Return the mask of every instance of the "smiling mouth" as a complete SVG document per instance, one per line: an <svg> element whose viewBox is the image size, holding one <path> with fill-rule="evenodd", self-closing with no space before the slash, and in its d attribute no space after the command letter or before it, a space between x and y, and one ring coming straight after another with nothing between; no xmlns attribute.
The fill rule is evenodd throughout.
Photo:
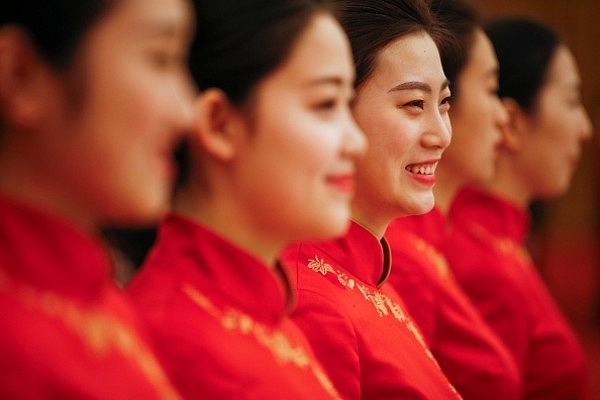
<svg viewBox="0 0 600 400"><path fill-rule="evenodd" d="M427 175L434 175L436 168L438 163L436 161L435 163L419 164L414 164L408 165L405 169L409 172L414 173L412 174Z"/></svg>

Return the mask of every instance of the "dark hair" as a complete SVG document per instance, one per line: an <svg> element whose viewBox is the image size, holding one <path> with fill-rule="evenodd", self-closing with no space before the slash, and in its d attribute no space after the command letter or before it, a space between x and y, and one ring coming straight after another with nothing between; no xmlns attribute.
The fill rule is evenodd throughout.
<svg viewBox="0 0 600 400"><path fill-rule="evenodd" d="M2 0L0 4L0 28L11 25L21 28L26 33L41 56L52 65L58 69L66 67L71 60L82 38L96 20L115 4L117 0Z"/></svg>
<svg viewBox="0 0 600 400"><path fill-rule="evenodd" d="M458 84L459 76L465 66L469 61L470 53L474 42L476 29L481 25L477 11L471 3L467 0L429 0L432 14L436 17L441 24L450 31L454 39L451 46L440 46L440 53L442 62L446 76L451 83L452 94L455 99L458 95Z"/></svg>
<svg viewBox="0 0 600 400"><path fill-rule="evenodd" d="M408 34L423 31L430 35L438 47L446 42L443 29L432 16L425 0L335 0L336 10L339 18L350 40L356 67L356 77L355 86L360 86L372 73L375 67L376 58L381 50L391 42L398 38Z"/></svg>
<svg viewBox="0 0 600 400"><path fill-rule="evenodd" d="M325 1L309 0L257 0L251 1L229 0L194 0L197 17L197 33L190 52L190 69L193 77L200 89L217 88L223 90L232 102L238 104L242 103L260 80L286 60L297 38L309 23L316 12L330 10Z"/></svg>
<svg viewBox="0 0 600 400"><path fill-rule="evenodd" d="M544 24L525 17L507 17L491 21L485 25L485 30L493 44L500 65L499 86L499 96L513 98L525 111L531 111L535 108L539 92L546 80L551 61L557 49L563 42L559 35L551 28Z"/></svg>

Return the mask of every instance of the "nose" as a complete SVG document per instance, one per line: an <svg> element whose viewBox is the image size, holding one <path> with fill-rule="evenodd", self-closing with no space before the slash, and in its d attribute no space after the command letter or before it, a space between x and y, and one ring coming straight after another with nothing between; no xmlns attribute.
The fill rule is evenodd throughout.
<svg viewBox="0 0 600 400"><path fill-rule="evenodd" d="M422 137L422 143L424 147L431 148L438 148L442 150L446 149L450 145L452 134L452 127L449 114L447 112L441 113L437 109L427 120L424 127L424 133Z"/></svg>
<svg viewBox="0 0 600 400"><path fill-rule="evenodd" d="M181 133L189 132L191 130L194 119L194 103L197 95L193 85L189 79L182 79L172 84L172 100L170 109L170 118L175 130Z"/></svg>
<svg viewBox="0 0 600 400"><path fill-rule="evenodd" d="M367 140L361 129L360 129L350 111L348 110L345 114L344 118L345 122L344 131L344 153L351 158L356 158L362 156L366 152L367 146Z"/></svg>
<svg viewBox="0 0 600 400"><path fill-rule="evenodd" d="M499 129L503 129L509 122L509 115L508 111L500 98L497 98L496 105L497 112L496 115L496 124Z"/></svg>
<svg viewBox="0 0 600 400"><path fill-rule="evenodd" d="M593 129L591 121L588 114L584 108L582 106L581 111L580 134L581 141L587 141L591 139L593 134Z"/></svg>

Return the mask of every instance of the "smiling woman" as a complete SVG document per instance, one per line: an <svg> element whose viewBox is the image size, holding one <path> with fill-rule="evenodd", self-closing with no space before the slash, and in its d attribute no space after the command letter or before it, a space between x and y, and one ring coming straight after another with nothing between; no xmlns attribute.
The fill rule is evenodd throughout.
<svg viewBox="0 0 600 400"><path fill-rule="evenodd" d="M494 172L494 154L501 133L500 128L507 116L496 93L498 82L498 64L492 45L482 30L476 11L467 0L431 0L430 5L437 18L445 24L456 39L455 45L444 49L442 56L445 71L451 82L452 94L450 113L453 129L452 141L436 168L419 165L409 167L411 172L419 177L435 179L435 207L426 214L398 218L390 224L385 235L392 249L392 269L389 282L398 291L443 370L464 399L503 399L510 400L521 397L522 381L515 362L504 345L490 328L450 273L449 266L444 254L444 247L451 224L445 214L457 190L467 183L489 178Z"/></svg>
<svg viewBox="0 0 600 400"><path fill-rule="evenodd" d="M356 193L352 203L352 225L343 237L334 241L300 242L285 249L284 259L293 271L298 307L291 317L304 331L344 399L389 399L412 398L455 399L459 396L438 365L396 291L387 281L390 271L390 248L383 236L388 224L396 217L428 211L433 205L434 176L430 175L450 141L449 99L450 95L449 82L443 71L438 46L445 43L445 32L432 17L425 1L361 0L341 0L337 3L342 22L348 33L357 65L356 97L352 107L353 116L369 141L367 152L357 163Z"/></svg>
<svg viewBox="0 0 600 400"><path fill-rule="evenodd" d="M179 398L146 344L133 310L109 281L110 267L98 234L104 224L129 224L153 221L166 206L172 175L169 153L191 123L191 89L185 63L193 23L188 3L182 0L52 1L27 0L1 3L0 8L0 112L2 123L0 150L0 354L0 398Z"/></svg>

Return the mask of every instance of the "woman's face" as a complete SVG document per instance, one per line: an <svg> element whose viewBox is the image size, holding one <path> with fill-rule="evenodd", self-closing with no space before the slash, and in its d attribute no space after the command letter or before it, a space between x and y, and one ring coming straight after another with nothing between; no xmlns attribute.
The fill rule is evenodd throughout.
<svg viewBox="0 0 600 400"><path fill-rule="evenodd" d="M366 155L358 162L357 191L354 203L354 213L357 221L367 226L373 222L387 224L392 219L399 216L425 213L435 205L432 190L435 183L435 170L444 150L450 142L451 130L448 112L450 91L441 63L437 48L430 36L424 33L414 33L395 40L382 49L376 58L374 72L358 89L353 109L353 114L359 126L365 134L369 145Z"/></svg>
<svg viewBox="0 0 600 400"><path fill-rule="evenodd" d="M349 103L353 97L354 66L348 40L337 22L329 15L317 14L297 40L288 59L258 84L255 95L256 102L251 109L253 113L247 138L236 167L238 193L249 213L255 220L255 226L272 237L287 240L327 238L343 234L348 225L350 214L350 201L354 191L355 160L364 150L366 143L350 114Z"/></svg>
<svg viewBox="0 0 600 400"><path fill-rule="evenodd" d="M498 149L501 139L501 130L508 120L508 115L497 94L498 88L498 62L492 44L483 31L477 28L468 61L458 77L457 97L453 99L450 115L453 129L453 136L452 143L444 154L440 167L444 172L444 178L451 179L455 181L459 187L467 184L482 183L494 177Z"/></svg>
<svg viewBox="0 0 600 400"><path fill-rule="evenodd" d="M519 160L519 171L526 180L525 184L532 189L534 198L552 197L564 193L568 188L581 154L582 142L591 138L592 128L589 118L581 102L581 84L576 62L571 52L565 46L561 46L556 51L549 66L547 81L540 90L534 111L524 116L525 124L524 142Z"/></svg>
<svg viewBox="0 0 600 400"><path fill-rule="evenodd" d="M66 93L61 104L57 104L57 131L62 132L59 140L53 139L58 150L50 154L55 168L55 179L85 211L103 223L140 223L156 217L167 205L170 188L174 175L172 156L173 147L192 122L193 89L187 73L186 59L193 22L189 19L192 12L185 0L122 0L93 26L84 39L69 76Z"/></svg>

